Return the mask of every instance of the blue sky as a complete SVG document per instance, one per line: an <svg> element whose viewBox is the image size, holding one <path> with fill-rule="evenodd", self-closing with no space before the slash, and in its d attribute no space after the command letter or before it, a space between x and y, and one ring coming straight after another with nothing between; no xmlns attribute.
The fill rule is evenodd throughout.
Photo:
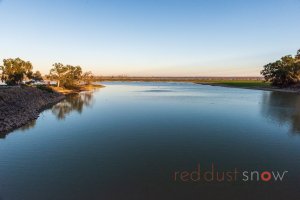
<svg viewBox="0 0 300 200"><path fill-rule="evenodd" d="M77 0L61 1L0 0L0 59L11 57L20 57L33 63L35 69L47 74L54 62L61 62L65 64L80 65L86 70L90 70L98 75L193 76L247 76L258 75L262 66L286 54L295 54L300 47L300 0L176 0L111 0L107 1Z"/></svg>

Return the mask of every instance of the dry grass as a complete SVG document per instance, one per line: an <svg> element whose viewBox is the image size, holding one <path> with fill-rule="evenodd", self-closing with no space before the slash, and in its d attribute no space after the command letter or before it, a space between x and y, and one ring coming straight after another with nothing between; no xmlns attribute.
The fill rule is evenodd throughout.
<svg viewBox="0 0 300 200"><path fill-rule="evenodd" d="M82 85L77 87L73 89L69 89L61 87L57 87L51 86L52 89L57 92L65 95L70 94L78 93L84 91L90 91L100 88L104 87L104 86L96 84L89 84L87 85Z"/></svg>

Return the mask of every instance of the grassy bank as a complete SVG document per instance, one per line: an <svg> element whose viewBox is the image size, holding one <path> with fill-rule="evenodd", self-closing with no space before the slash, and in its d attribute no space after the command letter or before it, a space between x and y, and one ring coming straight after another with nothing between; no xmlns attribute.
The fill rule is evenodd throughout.
<svg viewBox="0 0 300 200"><path fill-rule="evenodd" d="M225 80L218 80L214 81L199 81L194 83L214 86L231 87L238 88L251 89L260 90L273 91L284 92L295 93L299 93L300 95L300 87L299 85L295 85L290 87L283 88L272 86L271 83L263 81L254 80L248 81L250 80L233 80L229 81Z"/></svg>
<svg viewBox="0 0 300 200"><path fill-rule="evenodd" d="M233 80L229 81L223 80L218 80L216 81L203 81L197 82L195 83L206 84L212 85L225 86L233 87L250 88L266 88L271 87L270 83L268 82L261 81L255 80L250 80L252 81L246 80Z"/></svg>
<svg viewBox="0 0 300 200"><path fill-rule="evenodd" d="M296 93L300 93L300 85L291 87L284 88L276 87L272 86L269 82L265 82L262 77L101 77L101 80L98 81L117 81L130 82L134 81L147 82L186 82L207 85L216 86L229 87L249 89L263 90L270 91L289 92Z"/></svg>
<svg viewBox="0 0 300 200"><path fill-rule="evenodd" d="M77 93L85 91L92 91L99 88L103 88L104 87L103 85L93 84L86 84L88 85L83 85L68 89L66 88L50 86L50 88L54 91L65 95Z"/></svg>

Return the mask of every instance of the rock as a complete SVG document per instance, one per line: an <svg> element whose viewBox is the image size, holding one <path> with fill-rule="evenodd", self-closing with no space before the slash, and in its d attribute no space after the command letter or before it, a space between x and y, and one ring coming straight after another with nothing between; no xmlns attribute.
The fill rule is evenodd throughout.
<svg viewBox="0 0 300 200"><path fill-rule="evenodd" d="M32 87L28 87L24 86L25 87L0 87L0 134L5 134L10 131L23 125L39 117L40 111L57 103L65 98L65 96L59 93L54 92L52 93Z"/></svg>

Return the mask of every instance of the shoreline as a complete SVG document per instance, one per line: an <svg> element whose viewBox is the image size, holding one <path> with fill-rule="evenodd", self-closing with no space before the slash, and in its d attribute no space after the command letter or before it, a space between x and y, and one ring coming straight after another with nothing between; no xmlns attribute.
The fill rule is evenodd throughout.
<svg viewBox="0 0 300 200"><path fill-rule="evenodd" d="M176 79L172 78L160 79L148 80L136 78L137 79L128 79L130 78L124 79L119 79L115 78L115 79L99 81L100 82L169 82L188 83L192 83L202 85L216 86L230 88L248 89L255 90L271 91L278 92L284 92L291 93L300 94L300 87L296 88L280 88L265 84L260 84L263 85L267 85L265 86L254 86L240 86L231 84L227 84L221 83L228 80L216 80L215 82L212 80L202 81L204 82L197 80L193 80L191 77L191 80L181 79L180 78ZM263 83L262 81L254 80L240 79L236 80L230 79L228 83L232 82L233 83L244 83L242 82L249 83Z"/></svg>
<svg viewBox="0 0 300 200"><path fill-rule="evenodd" d="M41 112L49 108L59 102L65 99L66 95L79 93L86 91L92 91L101 88L106 87L99 84L90 84L88 85L83 85L75 89L67 89L55 87L51 87L53 92L46 91L33 87L26 86L6 87L0 87L0 137L4 138L7 134L25 125L38 118ZM178 81L160 80L162 81L152 81L155 82L188 82L201 85L217 86L222 87L268 91L281 92L300 94L300 88L278 88L270 86L269 87L255 86L250 87L230 85L214 82ZM119 80L122 82L148 82L150 81L136 80L132 81L124 80Z"/></svg>
<svg viewBox="0 0 300 200"><path fill-rule="evenodd" d="M300 94L300 87L296 88L280 88L272 86L267 84L263 84L263 81L253 80L248 80L244 79L238 80L228 80L229 82L228 83L239 83L248 83L253 84L255 85L254 86L248 86L228 84L224 84L223 81L227 82L227 80L216 80L215 82L211 80L203 81L204 82L197 80L190 79L192 80L177 79L177 80L173 78L159 79L152 80L138 79L139 78L133 79L119 79L115 78L115 79L99 81L100 82L169 82L188 83L192 83L202 85L217 86L221 87L234 88L244 89L259 90L267 91L282 92ZM256 83L262 83L256 85L255 84ZM266 85L264 86L259 86L261 85Z"/></svg>
<svg viewBox="0 0 300 200"><path fill-rule="evenodd" d="M256 90L271 91L276 92L280 92L291 93L300 94L300 88L292 89L294 88L281 88L269 86L269 87L254 86L252 87L244 87L229 85L217 83L200 83L198 82L194 84L198 84L203 85L215 86L231 88L245 89Z"/></svg>
<svg viewBox="0 0 300 200"><path fill-rule="evenodd" d="M98 88L106 87L105 86L93 84L89 84L91 85L86 85L76 89L77 90L67 90L60 88L59 91L56 87L52 88L52 92L41 89L35 87L25 86L0 87L0 138L5 138L6 135L15 130L23 126L28 124L39 117L40 113L58 103L66 98L66 95L88 91L92 91Z"/></svg>
<svg viewBox="0 0 300 200"><path fill-rule="evenodd" d="M84 85L80 86L77 88L71 89L67 89L60 87L55 87L51 86L50 88L54 91L64 95L74 94L86 91L91 91L101 88L105 87L105 86L98 84L87 84L89 85Z"/></svg>
<svg viewBox="0 0 300 200"><path fill-rule="evenodd" d="M35 88L26 86L14 87L0 88L0 110L1 108L0 117L0 136L3 138L9 133L14 130L21 127L38 118L40 113L44 110L59 102L64 99L65 99L65 95L55 92L50 92Z"/></svg>

